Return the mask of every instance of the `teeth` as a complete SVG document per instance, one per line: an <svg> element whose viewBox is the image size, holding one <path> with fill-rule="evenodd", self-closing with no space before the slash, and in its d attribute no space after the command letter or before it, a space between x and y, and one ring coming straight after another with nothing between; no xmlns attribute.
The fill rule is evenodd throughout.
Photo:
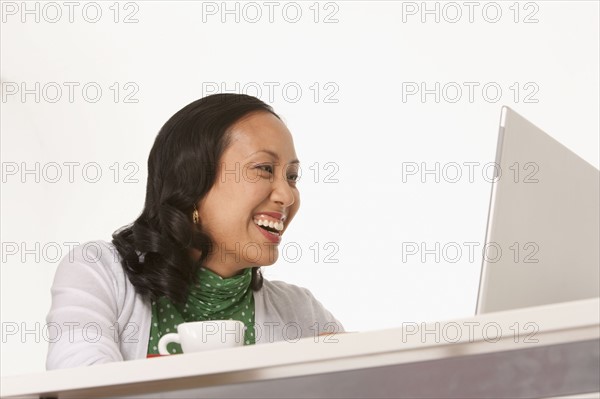
<svg viewBox="0 0 600 399"><path fill-rule="evenodd" d="M263 226L273 228L279 231L283 231L284 226L283 222L278 221L278 222L263 220L265 219L254 219L254 223L260 226Z"/></svg>

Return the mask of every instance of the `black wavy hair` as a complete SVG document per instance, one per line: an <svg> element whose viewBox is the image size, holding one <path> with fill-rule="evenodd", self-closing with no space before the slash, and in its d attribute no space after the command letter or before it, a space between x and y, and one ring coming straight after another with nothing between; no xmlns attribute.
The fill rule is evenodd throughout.
<svg viewBox="0 0 600 399"><path fill-rule="evenodd" d="M144 208L140 216L132 223L114 232L112 242L123 259L122 263L125 272L138 293L147 299L156 299L163 296L176 303L182 303L187 300L190 284L197 282L197 272L211 251L214 245L209 235L201 229L201 223L194 225L192 219L194 205L206 196L215 183L217 177L217 167L223 153L230 143L230 128L238 121L252 112L263 111L279 117L270 106L250 95L227 93L211 95L192 102L173 115L160 130L148 157L148 175ZM260 290L264 281L259 267L252 267L251 289ZM193 247L201 252L200 260L194 261L188 250Z"/></svg>

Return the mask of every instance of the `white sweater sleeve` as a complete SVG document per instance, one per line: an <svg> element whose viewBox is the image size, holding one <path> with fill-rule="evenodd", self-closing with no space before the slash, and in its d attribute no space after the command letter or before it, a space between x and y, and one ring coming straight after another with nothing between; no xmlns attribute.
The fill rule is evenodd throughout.
<svg viewBox="0 0 600 399"><path fill-rule="evenodd" d="M313 337L323 333L340 333L345 331L341 322L332 315L314 296L307 288L301 287L281 281L270 281L265 279L261 290L257 291L255 297L257 343L269 343L283 340L292 341L298 338Z"/></svg>
<svg viewBox="0 0 600 399"><path fill-rule="evenodd" d="M117 280L126 278L121 267L121 274L114 265L121 265L114 260L114 252L100 241L79 245L62 259L57 269L51 290L52 304L46 320L50 336L46 366L47 370L83 366L123 360L119 345L119 330L118 321L123 295L119 290L119 286L124 286Z"/></svg>
<svg viewBox="0 0 600 399"><path fill-rule="evenodd" d="M346 332L342 324L330 311L326 309L320 301L315 298L311 291L306 288L303 288L307 297L311 300L313 308L316 314L316 319L320 321L319 328L319 333L339 333Z"/></svg>

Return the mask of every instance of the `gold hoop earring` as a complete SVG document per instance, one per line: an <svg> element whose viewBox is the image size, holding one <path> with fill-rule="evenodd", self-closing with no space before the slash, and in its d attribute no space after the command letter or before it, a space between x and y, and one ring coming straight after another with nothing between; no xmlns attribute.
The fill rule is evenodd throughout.
<svg viewBox="0 0 600 399"><path fill-rule="evenodd" d="M199 218L198 209L197 211L196 206L194 206L193 219L193 223L196 224L198 223Z"/></svg>

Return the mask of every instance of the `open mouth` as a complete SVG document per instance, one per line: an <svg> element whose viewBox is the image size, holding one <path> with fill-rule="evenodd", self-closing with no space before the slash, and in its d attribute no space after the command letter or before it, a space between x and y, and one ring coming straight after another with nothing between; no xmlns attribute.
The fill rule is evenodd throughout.
<svg viewBox="0 0 600 399"><path fill-rule="evenodd" d="M254 223L261 229L271 234L279 236L280 235L280 231L283 230L283 223L281 222L276 222L264 220L255 220Z"/></svg>
<svg viewBox="0 0 600 399"><path fill-rule="evenodd" d="M260 228L267 231L268 232L275 235L280 235L278 230L272 227L266 226L257 226Z"/></svg>
<svg viewBox="0 0 600 399"><path fill-rule="evenodd" d="M281 237L281 231L283 231L283 221L278 220L267 219L262 217L254 219L254 224L265 233L278 238Z"/></svg>

